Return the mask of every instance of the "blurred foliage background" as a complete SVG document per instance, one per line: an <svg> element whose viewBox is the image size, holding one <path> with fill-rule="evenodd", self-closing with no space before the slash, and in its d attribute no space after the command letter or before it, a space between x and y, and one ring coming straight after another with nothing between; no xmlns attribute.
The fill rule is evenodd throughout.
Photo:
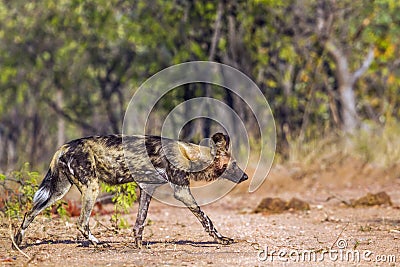
<svg viewBox="0 0 400 267"><path fill-rule="evenodd" d="M0 172L6 173L24 162L30 162L35 169L45 169L58 145L71 139L89 135L121 132L125 108L137 88L150 76L171 65L194 60L209 60L223 63L239 69L255 81L269 101L276 120L279 158L283 160L302 159L317 149L323 151L318 140L342 140L344 136L357 141L356 148L367 157L373 157L376 146L382 147L382 155L394 155L388 159L393 162L399 154L392 142L397 142L400 96L400 3L396 0L363 1L359 0L290 0L210 1L156 0L146 1L100 0L38 0L34 1L0 0ZM230 90L210 90L206 85L189 85L170 93L154 111L161 113L188 99L204 95L224 99L248 124L252 125L250 110ZM206 136L213 130L209 121L205 120L182 130L182 138L192 140Z"/></svg>

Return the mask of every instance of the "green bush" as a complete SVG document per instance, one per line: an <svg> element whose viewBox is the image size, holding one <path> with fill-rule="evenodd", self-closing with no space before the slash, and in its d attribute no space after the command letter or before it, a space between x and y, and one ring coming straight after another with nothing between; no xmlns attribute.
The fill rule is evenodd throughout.
<svg viewBox="0 0 400 267"><path fill-rule="evenodd" d="M0 211L4 213L7 217L14 218L21 218L23 213L24 213L32 208L34 194L37 190L39 186L39 181L40 176L38 172L32 171L29 163L25 163L19 170L13 171L8 175L0 174L0 188L4 189L0 195ZM63 205L61 205L56 209L60 216L66 215L66 211ZM52 208L51 206L44 211L44 214L49 216Z"/></svg>
<svg viewBox="0 0 400 267"><path fill-rule="evenodd" d="M9 217L14 218L20 217L22 213L32 207L32 201L35 193L38 188L38 184L39 172L31 171L29 163L25 163L20 170L11 172L8 176L0 173L0 185L4 190L1 195L2 207L1 211L5 213L5 215Z"/></svg>
<svg viewBox="0 0 400 267"><path fill-rule="evenodd" d="M134 182L118 185L108 185L103 183L101 186L102 190L103 191L114 194L112 201L115 203L114 210L115 211L111 218L111 222L116 229L121 229L128 228L129 226L128 222L121 216L122 212L128 212L129 208L132 206L136 199L136 190L137 184Z"/></svg>
<svg viewBox="0 0 400 267"><path fill-rule="evenodd" d="M37 190L39 186L39 178L41 177L38 172L32 171L29 163L25 163L20 170L14 171L8 175L0 174L0 212L4 213L5 216L12 218L21 218L24 213L32 208L34 194ZM136 184L135 182L115 186L103 184L101 186L102 191L114 194L112 200L115 204L115 212L111 219L113 225L116 229L120 229L129 227L127 221L122 218L121 214L128 211L132 206L136 199ZM68 218L68 213L66 210L66 202L55 202L57 214L62 218ZM43 213L49 216L51 213L52 207L48 207Z"/></svg>

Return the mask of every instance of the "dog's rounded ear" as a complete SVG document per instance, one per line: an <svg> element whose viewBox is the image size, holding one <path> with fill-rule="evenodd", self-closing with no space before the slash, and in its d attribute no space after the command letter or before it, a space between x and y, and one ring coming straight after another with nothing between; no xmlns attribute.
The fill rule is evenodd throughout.
<svg viewBox="0 0 400 267"><path fill-rule="evenodd" d="M194 161L198 160L200 156L200 152L199 148L194 146L189 146L191 145L182 142L178 142L179 149L182 156L183 156L190 161Z"/></svg>
<svg viewBox="0 0 400 267"><path fill-rule="evenodd" d="M223 149L228 150L229 146L230 140L228 135L225 135L221 133L217 133L212 136L213 143L214 142L217 149Z"/></svg>
<svg viewBox="0 0 400 267"><path fill-rule="evenodd" d="M226 146L226 150L230 149L229 148L230 143L230 139L229 135L224 135L226 143L225 148Z"/></svg>

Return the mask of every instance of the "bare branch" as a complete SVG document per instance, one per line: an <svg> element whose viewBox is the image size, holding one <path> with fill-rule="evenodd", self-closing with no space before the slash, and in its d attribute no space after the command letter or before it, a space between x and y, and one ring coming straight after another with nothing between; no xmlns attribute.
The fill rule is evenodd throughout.
<svg viewBox="0 0 400 267"><path fill-rule="evenodd" d="M350 73L347 58L343 51L332 41L328 39L325 43L325 48L332 57L336 64L338 74L337 77L339 81L340 84L348 83L350 76L349 78Z"/></svg>
<svg viewBox="0 0 400 267"><path fill-rule="evenodd" d="M334 59L337 63L339 63L345 59L345 56L343 52L338 48L336 44L334 44L331 40L327 40L325 44L325 47L328 52ZM347 64L346 62L346 66L347 68Z"/></svg>
<svg viewBox="0 0 400 267"><path fill-rule="evenodd" d="M369 50L368 54L362 65L358 70L354 72L353 77L353 82L356 82L368 69L372 63L374 58L374 49L372 46Z"/></svg>
<svg viewBox="0 0 400 267"><path fill-rule="evenodd" d="M8 221L9 219L9 233L12 243L13 247L20 253L28 259L28 263L32 261L33 257L31 257L22 251L16 243L14 239L12 228L11 220L9 216Z"/></svg>

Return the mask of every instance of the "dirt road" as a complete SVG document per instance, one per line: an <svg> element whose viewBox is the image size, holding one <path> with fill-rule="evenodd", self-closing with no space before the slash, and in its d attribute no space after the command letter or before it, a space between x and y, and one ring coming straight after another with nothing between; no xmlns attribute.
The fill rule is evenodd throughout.
<svg viewBox="0 0 400 267"><path fill-rule="evenodd" d="M340 265L359 262L363 265L376 265L400 262L400 171L397 167L381 169L359 163L339 163L327 168L309 168L305 172L302 168L275 166L269 178L258 191L252 194L246 193L246 184L239 186L228 195L215 203L203 207L204 211L213 221L220 233L236 239L236 243L226 246L217 245L203 230L199 222L187 209L168 206L158 202L151 202L148 218L148 224L144 232L145 247L139 251L133 246L131 229L120 230L117 234L110 229L110 215L92 217L91 224L92 232L102 241L106 241L110 248L96 248L81 239L75 227L76 216L67 221L56 218L50 219L40 215L30 227L23 242L22 251L31 257L30 265L67 266L193 266L266 266L272 263L292 265L309 263L317 265ZM308 202L311 208L307 211L288 211L277 214L252 213L263 197L280 197L287 200L294 196ZM28 260L21 253L11 250L7 220L3 219L0 235L0 266L24 265ZM342 203L348 200L360 197L369 192L385 191L391 198L393 205L389 205L352 208ZM136 205L131 213L124 216L131 224L135 221Z"/></svg>

